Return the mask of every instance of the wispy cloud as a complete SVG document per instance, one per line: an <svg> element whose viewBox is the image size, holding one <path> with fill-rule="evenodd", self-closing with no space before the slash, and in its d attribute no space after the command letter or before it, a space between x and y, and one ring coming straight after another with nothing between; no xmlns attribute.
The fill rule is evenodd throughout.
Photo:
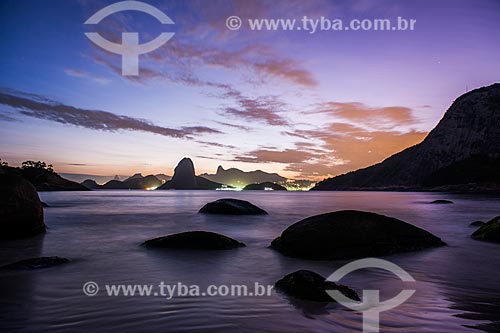
<svg viewBox="0 0 500 333"><path fill-rule="evenodd" d="M0 104L13 108L21 114L25 116L66 124L97 130L114 132L112 131L124 130L146 132L170 137L183 138L192 138L191 135L209 133L223 133L219 130L204 126L196 126L176 128L171 128L160 126L146 120L120 115L105 111L97 110L89 110L63 104L46 98L46 97L9 90L1 90L0 91Z"/></svg>
<svg viewBox="0 0 500 333"><path fill-rule="evenodd" d="M359 125L366 125L375 128L388 128L400 125L412 125L418 123L418 119L414 116L412 108L401 106L375 107L368 106L362 103L356 102L352 102L346 103L329 101L324 103L319 104L317 109L312 113L323 113L339 119L350 121Z"/></svg>
<svg viewBox="0 0 500 333"><path fill-rule="evenodd" d="M84 78L89 79L100 84L106 84L110 82L110 80L103 77L94 76L87 72L86 71L68 68L64 69L64 71L68 76L80 78Z"/></svg>
<svg viewBox="0 0 500 333"><path fill-rule="evenodd" d="M244 95L241 92L234 89L227 89L225 93L221 96L224 99L232 99L236 105L232 106L228 106L221 109L222 114L230 115L248 121L255 121L264 123L273 126L285 126L289 125L289 121L281 114L284 112L284 103L279 100L277 96L260 96L255 98L251 98Z"/></svg>

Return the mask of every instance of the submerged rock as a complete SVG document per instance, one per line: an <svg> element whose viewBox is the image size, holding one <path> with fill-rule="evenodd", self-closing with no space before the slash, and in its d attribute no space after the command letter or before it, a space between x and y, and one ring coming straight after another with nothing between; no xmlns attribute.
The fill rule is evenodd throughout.
<svg viewBox="0 0 500 333"><path fill-rule="evenodd" d="M226 236L212 232L200 231L189 231L191 232L186 232L169 235L152 239L147 241L142 244L143 246L164 248L183 249L216 250L223 250L246 246L244 244Z"/></svg>
<svg viewBox="0 0 500 333"><path fill-rule="evenodd" d="M31 183L14 171L4 171L0 172L0 239L12 239L28 237L36 235L45 232L45 228L43 210L42 204L35 188Z"/></svg>
<svg viewBox="0 0 500 333"><path fill-rule="evenodd" d="M50 257L44 257L32 258L20 261L3 266L2 268L7 269L37 269L51 267L71 262L69 259L56 256L52 256Z"/></svg>
<svg viewBox="0 0 500 333"><path fill-rule="evenodd" d="M272 241L271 247L288 256L309 259L338 259L380 256L403 252L413 251L446 245L441 239L422 229L395 218L368 212L349 210L345 210L309 217L290 226L278 237Z"/></svg>
<svg viewBox="0 0 500 333"><path fill-rule="evenodd" d="M350 288L346 286L334 283L335 282L326 281L324 277L314 272L306 270L300 270L295 272L294 272L287 275L275 283L275 288L289 296L301 299L323 302L332 302L335 300L330 296L329 296L325 290L338 290L345 296L356 301L360 301L360 299L356 292Z"/></svg>
<svg viewBox="0 0 500 333"><path fill-rule="evenodd" d="M469 224L469 226L473 227L477 227L481 226L485 224L485 222L481 221L475 221Z"/></svg>
<svg viewBox="0 0 500 333"><path fill-rule="evenodd" d="M252 215L267 214L267 212L260 208L247 201L228 198L224 198L226 199L221 199L208 203L202 207L199 211L199 213L212 214L239 215Z"/></svg>
<svg viewBox="0 0 500 333"><path fill-rule="evenodd" d="M500 216L498 216L483 225L470 236L474 239L495 242L500 243Z"/></svg>
<svg viewBox="0 0 500 333"><path fill-rule="evenodd" d="M430 202L430 204L453 204L454 202L449 200L439 199L437 200L433 200L435 201Z"/></svg>

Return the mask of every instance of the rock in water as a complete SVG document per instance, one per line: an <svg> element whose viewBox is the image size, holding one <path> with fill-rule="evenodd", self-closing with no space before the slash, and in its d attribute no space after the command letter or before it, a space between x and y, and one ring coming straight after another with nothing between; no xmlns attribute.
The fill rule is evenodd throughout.
<svg viewBox="0 0 500 333"><path fill-rule="evenodd" d="M213 202L208 203L199 210L199 213L212 214L240 215L252 215L267 214L267 212L260 208L247 201L227 198L228 199L220 199Z"/></svg>
<svg viewBox="0 0 500 333"><path fill-rule="evenodd" d="M495 242L500 243L500 216L498 216L483 225L470 236L474 239Z"/></svg>
<svg viewBox="0 0 500 333"><path fill-rule="evenodd" d="M45 228L42 203L34 186L14 171L4 171L0 169L0 239L12 239L28 237L36 235L45 232Z"/></svg>
<svg viewBox="0 0 500 333"><path fill-rule="evenodd" d="M56 256L51 257L42 257L34 258L23 260L10 264L4 266L1 268L8 269L37 269L51 267L71 262L69 259Z"/></svg>
<svg viewBox="0 0 500 333"><path fill-rule="evenodd" d="M446 245L441 239L424 230L395 218L368 212L349 210L343 210L310 217L296 223L287 228L279 237L272 241L271 247L288 256L309 259L341 259L380 256Z"/></svg>
<svg viewBox="0 0 500 333"><path fill-rule="evenodd" d="M223 250L246 246L244 244L226 236L212 232L200 231L189 231L191 232L186 232L174 234L149 240L143 243L142 245L150 247L170 248L175 249L185 249L208 250Z"/></svg>
<svg viewBox="0 0 500 333"><path fill-rule="evenodd" d="M300 270L287 275L275 283L275 288L280 291L288 295L296 298L321 302L334 302L333 298L329 296L325 290L338 290L345 296L356 301L360 301L359 297L355 291L348 287L343 285L339 285L333 282L325 281L325 278L314 272L306 270Z"/></svg>
<svg viewBox="0 0 500 333"><path fill-rule="evenodd" d="M437 199L439 200L435 200L429 203L433 204L453 204L453 201L441 199Z"/></svg>
<svg viewBox="0 0 500 333"><path fill-rule="evenodd" d="M481 221L475 221L471 223L470 222L469 226L474 227L479 227L485 224L485 222Z"/></svg>

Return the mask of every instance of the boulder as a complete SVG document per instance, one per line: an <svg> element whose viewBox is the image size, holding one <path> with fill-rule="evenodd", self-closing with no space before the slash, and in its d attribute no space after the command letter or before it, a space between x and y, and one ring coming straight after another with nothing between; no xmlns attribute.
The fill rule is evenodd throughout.
<svg viewBox="0 0 500 333"><path fill-rule="evenodd" d="M275 283L275 288L289 296L295 297L295 298L321 302L331 302L335 300L324 290L338 290L345 296L355 301L360 301L360 299L356 292L350 288L346 286L334 283L335 282L325 281L324 277L314 272L306 270L299 270L289 274L284 277Z"/></svg>
<svg viewBox="0 0 500 333"><path fill-rule="evenodd" d="M30 182L26 180L15 171L7 171L0 174L0 239L12 239L28 237L36 235L45 232L45 228L43 210L42 204L35 188Z"/></svg>
<svg viewBox="0 0 500 333"><path fill-rule="evenodd" d="M147 241L142 244L143 246L164 248L181 249L212 250L223 250L246 246L244 244L226 236L212 232L200 231L189 231L191 232L186 232L174 234L152 239Z"/></svg>
<svg viewBox="0 0 500 333"><path fill-rule="evenodd" d="M212 214L237 215L256 215L267 214L267 212L260 208L247 201L235 199L227 198L225 199L221 199L208 203L202 207L199 211L199 213Z"/></svg>
<svg viewBox="0 0 500 333"><path fill-rule="evenodd" d="M498 216L483 225L470 236L474 239L495 242L500 243L500 216Z"/></svg>
<svg viewBox="0 0 500 333"><path fill-rule="evenodd" d="M397 219L390 217L369 212L350 210L343 210L310 217L302 220L290 226L277 238L272 241L271 247L288 256L309 259L341 259L380 256L446 245L441 239L422 229Z"/></svg>
<svg viewBox="0 0 500 333"><path fill-rule="evenodd" d="M46 268L55 266L71 262L69 259L56 256L51 257L44 257L32 258L20 261L3 266L2 268L7 269L35 269Z"/></svg>

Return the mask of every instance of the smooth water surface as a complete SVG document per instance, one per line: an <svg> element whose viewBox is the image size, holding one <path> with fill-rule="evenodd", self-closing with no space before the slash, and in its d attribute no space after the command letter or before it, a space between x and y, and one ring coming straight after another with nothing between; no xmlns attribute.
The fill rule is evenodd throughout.
<svg viewBox="0 0 500 333"><path fill-rule="evenodd" d="M106 296L105 284L172 284L199 285L203 288L213 284L244 284L252 288L255 282L265 285L272 284L285 275L299 269L309 269L327 276L349 261L311 261L288 258L268 248L270 242L291 224L308 216L343 209L365 210L392 216L426 229L442 238L449 246L424 251L384 257L406 269L418 281L410 285L401 282L390 273L378 270L364 270L352 273L341 281L361 293L363 289L380 289L383 300L395 296L404 287L418 290L405 304L381 314L381 332L463 332L500 332L500 244L471 240L470 235L474 230L468 223L477 220L486 221L500 214L500 201L498 197L472 196L428 193L360 192L276 192L166 191L94 191L90 192L41 192L41 199L51 206L45 209L45 220L49 229L45 235L31 239L0 243L0 265L32 257L56 255L72 259L72 264L30 271L0 270L0 329L33 332L157 331L168 332L361 332L362 315L334 303L326 305L289 299L278 293L263 297L176 297L169 300L162 297L144 297ZM145 249L139 245L147 239L188 230L207 230L221 233L246 243L247 247L226 251L174 251ZM268 216L222 216L197 214L198 209L208 202L223 197L232 197L248 200L268 211ZM99 294L93 297L85 296L81 286L87 281L96 281L101 287ZM430 205L434 199L451 199L456 203L447 205Z"/></svg>

